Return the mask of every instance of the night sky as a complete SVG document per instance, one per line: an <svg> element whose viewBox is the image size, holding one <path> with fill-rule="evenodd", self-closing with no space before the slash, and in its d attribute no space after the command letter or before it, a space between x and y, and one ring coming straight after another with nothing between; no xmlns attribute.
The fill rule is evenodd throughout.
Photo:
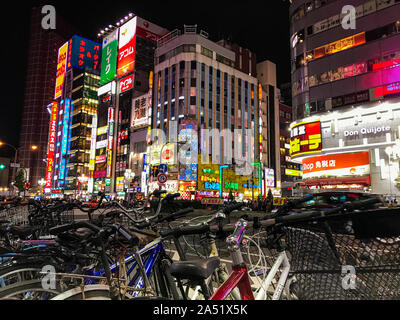
<svg viewBox="0 0 400 320"><path fill-rule="evenodd" d="M95 40L100 29L115 23L130 12L170 30L183 29L183 24L192 25L197 24L199 29L203 29L210 34L210 40L217 41L225 37L256 53L258 62L268 59L277 64L278 85L290 81L290 62L288 9L289 5L288 1L279 0L257 1L243 1L239 2L222 0L176 1L160 1L156 0L134 1L80 1L71 0L67 1L19 1L7 2L3 4L3 14L7 15L12 19L10 24L3 24L2 39L0 54L2 82L2 94L0 124L0 140L18 146L19 142L20 120L22 114L27 62L27 53L29 37L29 15L32 7L47 4L55 5L57 13L79 30L82 36ZM5 149L0 149L0 156L13 155L13 151Z"/></svg>

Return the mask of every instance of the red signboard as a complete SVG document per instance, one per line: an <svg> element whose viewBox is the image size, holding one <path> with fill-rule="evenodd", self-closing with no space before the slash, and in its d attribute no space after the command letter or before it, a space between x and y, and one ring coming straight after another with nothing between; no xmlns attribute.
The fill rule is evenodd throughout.
<svg viewBox="0 0 400 320"><path fill-rule="evenodd" d="M54 155L56 139L57 121L58 106L58 102L53 102L51 117L50 128L49 140L48 147L48 159L47 164L46 179L46 183L45 187L47 188L51 188L52 184L53 171L54 165Z"/></svg>
<svg viewBox="0 0 400 320"><path fill-rule="evenodd" d="M297 124L291 129L290 152L290 156L292 157L314 153L320 153L322 150L322 140L321 127L321 123L319 120L314 122L308 123L301 123Z"/></svg>
<svg viewBox="0 0 400 320"><path fill-rule="evenodd" d="M303 180L308 185L321 185L319 186L328 185L346 185L351 184L370 185L370 169L369 152L358 152L360 153L337 154L308 158L303 160Z"/></svg>
<svg viewBox="0 0 400 320"><path fill-rule="evenodd" d="M308 158L303 160L303 176L311 173L320 172L324 172L332 170L337 170L348 169L350 175L354 174L356 170L351 169L363 166L369 166L369 152L363 152L361 153L337 154L316 157Z"/></svg>
<svg viewBox="0 0 400 320"><path fill-rule="evenodd" d="M107 160L107 156L105 155L100 155L102 156L97 156L95 160L95 163L98 164L105 163Z"/></svg>
<svg viewBox="0 0 400 320"><path fill-rule="evenodd" d="M133 75L132 75L120 80L120 93L123 93L133 88Z"/></svg>
<svg viewBox="0 0 400 320"><path fill-rule="evenodd" d="M101 178L105 178L106 176L106 172L105 170L103 171L95 171L94 174L94 178L96 179Z"/></svg>
<svg viewBox="0 0 400 320"><path fill-rule="evenodd" d="M121 77L129 73L134 71L135 67L135 61L136 41L137 17L135 17L120 28L120 35L118 57L118 63L117 76Z"/></svg>
<svg viewBox="0 0 400 320"><path fill-rule="evenodd" d="M377 63L373 65L373 72L381 70L395 67L400 66L400 59L392 59L394 60L384 61L386 62Z"/></svg>
<svg viewBox="0 0 400 320"><path fill-rule="evenodd" d="M398 93L400 93L400 82L396 82L389 85L379 87L375 88L375 97L380 97Z"/></svg>

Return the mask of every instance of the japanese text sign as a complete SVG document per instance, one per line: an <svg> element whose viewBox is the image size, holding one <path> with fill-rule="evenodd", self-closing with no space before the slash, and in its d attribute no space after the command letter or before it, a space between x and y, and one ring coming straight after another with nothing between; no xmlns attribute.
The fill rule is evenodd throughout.
<svg viewBox="0 0 400 320"><path fill-rule="evenodd" d="M100 71L101 53L101 44L84 38L76 35L70 40L70 53L68 59L68 68L74 67L82 69L86 68L91 71Z"/></svg>
<svg viewBox="0 0 400 320"><path fill-rule="evenodd" d="M68 42L67 42L59 49L58 56L58 61L57 70L56 81L55 96L54 98L56 99L62 96L63 87L65 76L66 71L66 67L68 51Z"/></svg>
<svg viewBox="0 0 400 320"><path fill-rule="evenodd" d="M318 121L310 123L300 123L293 126L291 130L290 151L290 156L292 157L314 153L320 153L322 150L322 144L321 123L319 119Z"/></svg>
<svg viewBox="0 0 400 320"><path fill-rule="evenodd" d="M137 17L136 17L120 27L119 44L118 59L118 63L117 76L121 77L129 73L134 71L135 65L136 41L136 37Z"/></svg>

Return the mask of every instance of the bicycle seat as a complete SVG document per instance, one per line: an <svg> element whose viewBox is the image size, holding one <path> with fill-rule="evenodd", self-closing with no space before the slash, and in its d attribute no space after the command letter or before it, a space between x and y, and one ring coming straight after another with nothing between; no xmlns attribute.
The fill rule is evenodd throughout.
<svg viewBox="0 0 400 320"><path fill-rule="evenodd" d="M191 280L204 280L210 277L213 273L220 265L220 257L213 257L205 260L186 261L176 262L171 265L171 275L175 277L175 278Z"/></svg>

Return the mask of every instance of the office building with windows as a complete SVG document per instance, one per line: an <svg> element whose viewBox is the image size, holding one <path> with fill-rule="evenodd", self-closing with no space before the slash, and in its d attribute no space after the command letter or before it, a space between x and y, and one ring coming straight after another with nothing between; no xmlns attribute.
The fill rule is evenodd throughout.
<svg viewBox="0 0 400 320"><path fill-rule="evenodd" d="M151 89L153 81L154 57L158 39L169 32L169 31L133 14L129 14L125 18L101 31L99 35L103 42L103 57L99 93L98 123L95 152L95 169L93 179L90 183L95 191L104 191L109 194L115 194L122 199L146 189L146 177L142 177L146 157L145 154L147 150L148 114L151 104Z"/></svg>
<svg viewBox="0 0 400 320"><path fill-rule="evenodd" d="M400 194L395 185L395 179L399 176L400 122L400 0L360 0L350 2L355 11L342 13L342 9L350 3L344 0L319 1L293 0L290 8L291 30L293 113L295 122L291 126L291 157L303 165L303 187L314 189L335 189L360 190L389 195ZM355 19L355 29L347 27L345 16L354 13Z"/></svg>
<svg viewBox="0 0 400 320"><path fill-rule="evenodd" d="M227 181L224 177L234 177L229 172L235 165L226 168L227 172L222 174L223 181L220 181L220 167L199 169L196 163L179 166L176 156L180 150L178 142L190 141L191 129L198 133L198 142L193 144L191 149L199 154L204 151L205 142L200 130L205 129L229 130L233 136L234 129L239 130L240 136L237 141L226 141L221 137L219 141L211 141L208 156L220 165L227 164L229 158L224 143L232 150L241 144L244 157L250 149L255 163L260 163L260 147L262 143L261 117L259 99L259 88L255 66L256 56L247 50L223 41L216 43L208 39L208 34L203 31L198 32L197 26L185 26L184 31L176 30L159 40L155 58L153 105L151 117L152 129L162 130L168 137L177 136L179 141L168 141L166 146L152 145L149 149L149 166L158 166L161 161L169 167L169 184L165 187L172 192L180 191L188 199L197 197L227 195L231 191L237 196L250 195L261 196L264 189L258 169L247 184L236 181ZM159 187L154 178L149 184L150 190ZM245 129L251 130L253 139L247 137ZM255 191L250 190L249 184L253 184ZM236 48L236 53L227 47ZM176 126L170 126L173 121Z"/></svg>
<svg viewBox="0 0 400 320"><path fill-rule="evenodd" d="M48 106L50 117L48 143L46 182L45 188L47 193L55 197L65 194L83 196L88 193L88 179L93 176L94 165L92 129L96 127L98 98L97 93L100 78L101 44L76 35L59 48L55 88L53 103Z"/></svg>
<svg viewBox="0 0 400 320"><path fill-rule="evenodd" d="M49 125L49 115L46 108L53 100L55 82L57 70L57 54L60 46L76 33L75 29L66 22L61 16L57 15L57 29L53 30L44 30L42 27L43 14L41 12L41 7L34 7L31 11L31 18L29 27L30 33L28 52L27 56L28 64L27 75L25 85L24 102L21 125L18 161L27 169L32 188L38 186L38 181L44 178L46 174L46 163L42 160L46 159L48 141ZM38 151L32 152L30 148L33 145L38 146ZM12 182L14 177L9 177Z"/></svg>

